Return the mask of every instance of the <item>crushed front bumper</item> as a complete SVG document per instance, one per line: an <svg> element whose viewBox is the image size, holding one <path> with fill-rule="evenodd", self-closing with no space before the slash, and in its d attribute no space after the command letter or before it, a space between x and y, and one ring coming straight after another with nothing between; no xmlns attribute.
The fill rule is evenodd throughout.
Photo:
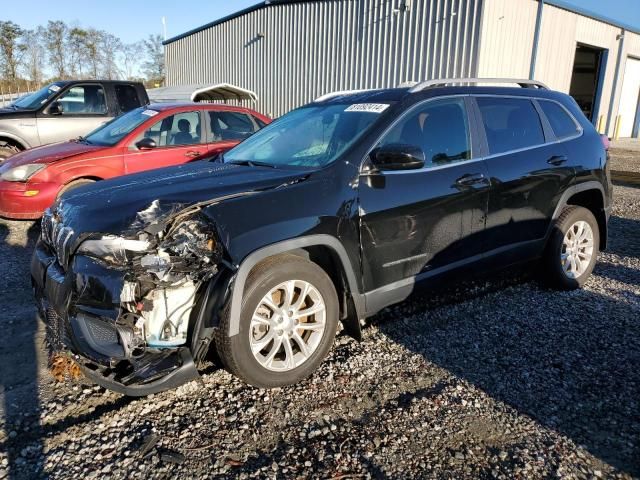
<svg viewBox="0 0 640 480"><path fill-rule="evenodd" d="M96 383L114 391L131 396L142 396L173 388L199 377L189 349L185 347L166 349L148 349L143 355L133 358L127 357L119 339L116 322L120 314L120 294L124 284L125 272L108 268L85 256L75 256L66 271L60 265L53 254L43 242L39 241L32 258L31 267L32 283L40 316L47 325L49 342L53 348L70 351L86 375Z"/></svg>

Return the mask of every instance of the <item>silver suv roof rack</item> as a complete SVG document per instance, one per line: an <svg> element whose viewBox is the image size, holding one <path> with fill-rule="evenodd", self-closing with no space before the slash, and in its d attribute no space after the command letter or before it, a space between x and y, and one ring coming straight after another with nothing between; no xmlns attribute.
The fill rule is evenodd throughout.
<svg viewBox="0 0 640 480"><path fill-rule="evenodd" d="M427 88L461 84L475 84L486 83L491 84L495 83L504 84L516 84L524 88L535 88L548 90L548 87L543 83L539 81L526 79L491 78L490 78L448 78L444 79L437 79L425 81L419 83L410 89L410 93L414 93L419 92Z"/></svg>

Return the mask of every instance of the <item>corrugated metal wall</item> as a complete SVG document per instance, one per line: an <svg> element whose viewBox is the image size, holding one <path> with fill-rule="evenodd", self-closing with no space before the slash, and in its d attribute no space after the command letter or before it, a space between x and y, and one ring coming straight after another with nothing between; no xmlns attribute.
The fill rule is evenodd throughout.
<svg viewBox="0 0 640 480"><path fill-rule="evenodd" d="M572 76L577 43L606 49L608 54L598 114L604 116L601 126L609 125L608 134L613 136L616 116L619 109L619 101L622 79L620 75L614 89L614 82L622 29L616 26L547 4L544 6L535 74L535 78L548 84L551 88L568 93ZM533 43L538 0L485 0L478 63L479 76L492 77L528 77ZM628 55L640 57L640 35L627 31L620 70L624 72L624 63ZM612 120L607 122L611 100L615 92Z"/></svg>
<svg viewBox="0 0 640 480"><path fill-rule="evenodd" d="M348 89L391 87L406 81L448 77L473 76L477 74L477 54L482 0L326 0L271 5L166 44L167 85L227 82L255 91L260 99L256 109L273 116L278 116L327 92Z"/></svg>

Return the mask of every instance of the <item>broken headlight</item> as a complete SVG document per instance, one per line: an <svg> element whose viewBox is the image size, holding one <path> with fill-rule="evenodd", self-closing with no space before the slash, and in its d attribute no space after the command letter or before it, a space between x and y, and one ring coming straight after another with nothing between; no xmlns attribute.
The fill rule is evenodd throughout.
<svg viewBox="0 0 640 480"><path fill-rule="evenodd" d="M97 258L111 263L120 264L124 264L130 260L130 255L136 253L144 252L149 249L151 244L147 241L141 240L133 240L111 235L106 235L96 239L88 239L81 243L77 250L77 253Z"/></svg>

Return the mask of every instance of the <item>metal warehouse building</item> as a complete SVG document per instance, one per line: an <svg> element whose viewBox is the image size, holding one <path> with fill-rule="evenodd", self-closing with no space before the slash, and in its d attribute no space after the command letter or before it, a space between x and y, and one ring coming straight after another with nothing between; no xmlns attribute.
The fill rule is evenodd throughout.
<svg viewBox="0 0 640 480"><path fill-rule="evenodd" d="M165 41L166 85L229 83L255 92L258 96L257 109L272 116L278 116L323 94L332 91L396 86L404 82L447 77L491 77L534 78L548 84L551 88L570 93L601 132L622 137L640 136L640 30L568 5L558 0L270 0Z"/></svg>

